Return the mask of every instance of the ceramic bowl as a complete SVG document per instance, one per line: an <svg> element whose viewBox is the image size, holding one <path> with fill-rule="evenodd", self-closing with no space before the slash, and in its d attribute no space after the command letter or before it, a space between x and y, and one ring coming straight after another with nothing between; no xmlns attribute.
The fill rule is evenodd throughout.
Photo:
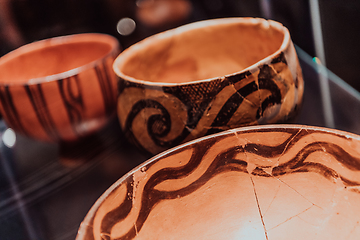
<svg viewBox="0 0 360 240"><path fill-rule="evenodd" d="M186 143L156 156L136 168L121 178L102 195L87 214L78 232L77 240L126 239L255 239L259 240L306 239L343 239L354 240L360 237L360 136L336 130L306 126L279 124L278 125L254 126L229 130Z"/></svg>
<svg viewBox="0 0 360 240"><path fill-rule="evenodd" d="M11 52L0 58L0 110L7 124L17 132L32 138L45 141L73 141L101 128L116 111L117 85L118 79L112 69L112 65L115 58L119 53L119 43L114 37L104 34L86 33L59 37L38 41L23 46Z"/></svg>
<svg viewBox="0 0 360 240"><path fill-rule="evenodd" d="M141 148L151 153L158 153L166 149L205 135L241 126L269 123L286 122L296 114L302 101L303 91L303 79L297 56L288 31L282 24L262 19L246 18L226 18L197 22L152 36L131 46L120 54L114 62L114 70L120 78L118 105L118 115L122 129L128 138Z"/></svg>

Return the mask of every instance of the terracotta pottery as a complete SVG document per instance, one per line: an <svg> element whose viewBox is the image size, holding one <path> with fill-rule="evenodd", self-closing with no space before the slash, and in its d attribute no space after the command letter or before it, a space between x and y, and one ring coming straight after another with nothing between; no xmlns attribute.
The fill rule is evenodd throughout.
<svg viewBox="0 0 360 240"><path fill-rule="evenodd" d="M303 79L297 56L288 31L282 24L262 19L246 18L229 18L203 21L190 24L152 36L135 44L121 53L114 62L114 70L120 78L118 105L118 115L122 129L130 140L146 151L156 153L190 140L209 134L241 126L268 123L286 122L295 115L302 101L303 91Z"/></svg>
<svg viewBox="0 0 360 240"><path fill-rule="evenodd" d="M77 240L126 239L253 239L259 240L318 239L341 239L354 240L360 237L360 136L336 130L306 126L280 124L276 125L246 127L230 130L205 137L179 146L154 157L121 178L101 196L86 216L78 232Z"/></svg>
<svg viewBox="0 0 360 240"><path fill-rule="evenodd" d="M112 65L115 58L119 53L119 43L113 36L91 33L72 35L43 40L25 45L0 58L0 110L7 124L16 131L29 137L47 141L66 141L75 140L92 132L103 126L116 111L117 85L118 79L112 69Z"/></svg>

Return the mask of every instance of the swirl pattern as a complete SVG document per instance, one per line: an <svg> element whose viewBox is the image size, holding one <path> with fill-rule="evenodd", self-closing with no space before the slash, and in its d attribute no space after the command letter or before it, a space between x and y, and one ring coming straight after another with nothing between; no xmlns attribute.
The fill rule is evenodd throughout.
<svg viewBox="0 0 360 240"><path fill-rule="evenodd" d="M176 224L189 227L193 232L190 238L199 239L199 234L203 234L201 230L206 224L208 233L212 227L230 234L221 237L229 239L235 229L221 226L217 219L223 217L227 224L237 222L236 229L242 229L240 221L249 221L248 209L258 209L261 220L253 221L263 226L264 239L279 239L278 233L292 219L299 216L305 221L299 227L319 229L319 226L325 232L317 232L313 235L306 231L307 236L325 236L328 231L332 232L331 219L337 222L341 217L345 219L344 224L355 228L360 220L354 209L359 209L360 195L360 138L347 136L340 132L334 132L312 128L301 128L297 127L283 128L279 127L269 128L262 127L239 130L194 142L155 158L113 186L99 203L94 206L91 218L92 225L91 230L81 239L132 239L136 237L148 239L167 239L167 232L181 238L185 229L177 229ZM284 205L290 205L288 212L279 214ZM277 201L290 196L293 201L285 200L276 207ZM208 217L201 216L202 209L207 209ZM355 230L348 239L358 239ZM191 226L183 223L181 219L192 222ZM319 217L322 223L310 223ZM347 201L342 205L344 195ZM209 206L216 204L215 210ZM239 208L231 209L240 203ZM286 215L281 219L281 214ZM329 219L323 222L323 218ZM169 230L166 226L172 226ZM252 194L256 200L252 199Z"/></svg>
<svg viewBox="0 0 360 240"><path fill-rule="evenodd" d="M172 86L157 87L128 81L121 79L119 85L120 93L118 103L118 115L123 130L130 140L143 150L154 154L188 141L202 136L237 127L257 124L283 122L293 118L302 102L303 86L303 80L298 62L287 61L290 55L295 53L282 52L268 64L263 64L255 71L247 71L235 74L205 82Z"/></svg>

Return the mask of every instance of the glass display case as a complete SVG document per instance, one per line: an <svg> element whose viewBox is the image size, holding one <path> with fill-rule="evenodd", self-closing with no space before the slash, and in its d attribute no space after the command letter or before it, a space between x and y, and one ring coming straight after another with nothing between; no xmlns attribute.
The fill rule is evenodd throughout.
<svg viewBox="0 0 360 240"><path fill-rule="evenodd" d="M78 228L89 209L107 188L111 186L115 181L139 164L152 157L140 152L126 141L120 129L117 119L113 118L105 128L75 145L52 144L35 141L16 134L1 121L0 126L1 130L0 157L0 231L1 239L19 240L24 239L49 239L60 240L75 239ZM301 49L297 48L298 54L303 72L305 84L304 102L298 118L293 123L298 124L330 127L355 133L360 134L360 110L360 94L339 78L318 63ZM328 86L331 102L324 103L321 88L324 80ZM324 110L330 106L333 119L326 119L330 116Z"/></svg>

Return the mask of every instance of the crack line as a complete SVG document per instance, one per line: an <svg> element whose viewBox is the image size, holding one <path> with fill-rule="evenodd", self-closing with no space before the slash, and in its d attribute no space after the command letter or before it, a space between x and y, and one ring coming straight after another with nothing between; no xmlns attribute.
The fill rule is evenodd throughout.
<svg viewBox="0 0 360 240"><path fill-rule="evenodd" d="M302 131L301 127L296 134L292 137L290 141L288 141L288 142L284 148L283 152L282 152L278 158L277 163L279 166L280 159L284 154L287 150L288 147L293 141L300 133Z"/></svg>
<svg viewBox="0 0 360 240"><path fill-rule="evenodd" d="M264 215L265 216L266 215L268 211L271 207L276 198L281 186L279 185L274 196L269 205L267 209L265 210Z"/></svg>
<svg viewBox="0 0 360 240"><path fill-rule="evenodd" d="M315 205L311 206L299 213L287 219L283 222L282 222L270 229L269 230L275 229L276 228L292 219L296 217L299 217L301 219L299 216L300 215L304 213L313 207L315 207L313 206Z"/></svg>
<svg viewBox="0 0 360 240"><path fill-rule="evenodd" d="M136 235L137 237L138 235L138 231L136 223L134 223L134 227Z"/></svg>
<svg viewBox="0 0 360 240"><path fill-rule="evenodd" d="M272 176L273 177L279 181L284 184L288 187L294 191L302 197L307 201L314 206L319 207L317 208L324 209L320 206L319 206L313 202L311 201L299 192L294 188L292 187L288 184L279 178Z"/></svg>
<svg viewBox="0 0 360 240"><path fill-rule="evenodd" d="M251 176L250 175L250 179L251 181L253 186L254 192L255 197L259 212L261 219L261 221L263 226L266 239L267 240L269 240L267 233L266 227L264 221L262 213L260 207L259 202L255 188L255 185Z"/></svg>

